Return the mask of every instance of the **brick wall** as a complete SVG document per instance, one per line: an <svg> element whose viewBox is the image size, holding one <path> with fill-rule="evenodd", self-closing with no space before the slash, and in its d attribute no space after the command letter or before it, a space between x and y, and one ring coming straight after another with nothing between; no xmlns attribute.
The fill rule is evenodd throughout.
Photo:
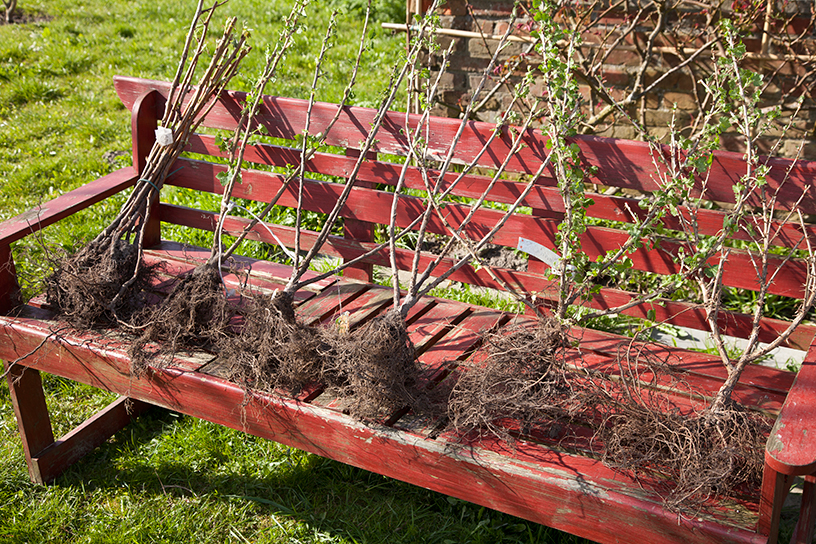
<svg viewBox="0 0 816 544"><path fill-rule="evenodd" d="M794 104L798 96L805 95L804 106L795 119L788 110L756 144L764 152L770 152L775 145L777 155L794 156L801 147L804 158L816 159L816 112L811 95L816 79L816 62L809 57L811 51L816 52L816 36L811 19L811 4L807 2L778 2L769 26L765 26L766 4L754 4L755 16L730 12L728 16L740 16L749 32L744 41L750 56L744 63L744 67L763 74L766 82L761 105ZM645 125L651 134L661 138L667 137L671 124L688 132L699 111L699 102L705 95L702 82L712 69L712 55L702 55L682 71L671 75L626 110ZM447 73L443 77L434 113L454 117L459 116L486 68L498 42L480 37L459 37L441 36L440 41L443 51L453 40L455 44ZM449 0L438 11L443 28L500 36L507 28L513 3L507 1L467 0ZM485 91L476 99L483 105L476 117L494 121L498 112L510 103L512 87L529 66L535 66L537 56L528 43L516 41L508 44L501 54L501 66L493 72L487 90L495 87L502 75L519 62L508 82L487 97ZM626 42L627 48L616 50L607 57L600 70L605 85L618 100L627 96L633 86L641 57L632 47L636 42L642 45L652 29L646 20ZM704 14L691 11L682 14L682 23L671 30L675 34L658 40L657 45L666 48L679 36L690 41L689 45L700 44L703 36L695 26L704 23ZM591 132L603 136L622 138L637 138L637 131L622 115L612 115L592 128ZM648 85L657 80L671 67L681 62L679 56L664 52L654 56L644 75L644 84ZM627 13L615 12L605 18L602 25L583 35L584 43L600 42L600 35L627 21ZM587 117L602 110L606 103L588 85L580 85ZM724 148L736 151L744 150L744 143L734 134L725 134L721 143ZM528 19L522 17L516 20L515 34L523 36ZM428 62L438 70L441 55L436 53ZM772 37L763 48L763 33ZM539 84L533 88L533 92L542 92ZM797 37L798 43L787 43Z"/></svg>

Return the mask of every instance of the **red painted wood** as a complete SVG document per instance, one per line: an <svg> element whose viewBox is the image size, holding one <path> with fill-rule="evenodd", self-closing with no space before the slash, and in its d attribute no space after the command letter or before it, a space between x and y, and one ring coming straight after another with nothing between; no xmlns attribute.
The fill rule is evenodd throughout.
<svg viewBox="0 0 816 544"><path fill-rule="evenodd" d="M230 259L230 264L245 271L251 271L253 276L271 281L282 282L288 281L291 271L291 266L237 255L233 255ZM205 261L210 255L210 249L169 241L164 241L160 244L146 251L147 254L154 254L164 259L176 260L199 264ZM333 275L311 284L304 289L319 291L336 282L338 278ZM316 271L307 271L302 278L307 279L313 278L319 275Z"/></svg>
<svg viewBox="0 0 816 544"><path fill-rule="evenodd" d="M778 472L791 475L809 475L816 472L816 447L814 447L814 436L816 436L816 342L813 343L798 373L780 414L772 430L766 449L766 463Z"/></svg>
<svg viewBox="0 0 816 544"><path fill-rule="evenodd" d="M595 202L587 210L587 216L615 221L632 222L634 217L644 219L648 212L640 208L638 199L591 193L587 195ZM562 216L564 209L563 201L553 179L544 178L521 203L533 208L533 215L558 219ZM300 151L293 148L263 144L247 147L245 159L249 162L283 167L300 162ZM352 171L355 161L347 157L328 153L317 153L306 165L306 170L344 178ZM395 186L402 170L402 165L383 162L370 161L363 164L358 174L358 180ZM478 199L486 190L492 178L472 174L464 177L450 194ZM488 201L514 203L527 184L500 179L489 193ZM713 235L720 232L725 214L722 210L696 210L700 234ZM779 233L773 244L789 247L800 243L801 229L796 225L773 221L771 230ZM206 135L194 135L190 139L187 151L220 157L226 157L215 142L215 137ZM408 167L403 185L408 188L424 190L425 186L420 168ZM682 225L677 218L669 216L660 221L662 225L671 230L682 230ZM461 174L448 173L438 186L446 190ZM734 239L749 240L749 235L744 229L733 234ZM438 171L429 169L428 174L433 179L438 179ZM816 226L806 226L807 232L816 236ZM680 212L688 216L688 208L679 205Z"/></svg>
<svg viewBox="0 0 816 544"><path fill-rule="evenodd" d="M39 467L42 483L52 481L69 467L103 443L109 438L129 424L133 419L151 407L149 404L122 396L72 430L39 453L32 461Z"/></svg>
<svg viewBox="0 0 816 544"><path fill-rule="evenodd" d="M0 244L0 314L6 314L22 303L20 288L17 281L15 266L10 246Z"/></svg>
<svg viewBox="0 0 816 544"><path fill-rule="evenodd" d="M657 321L704 330L708 328L705 312L696 304L660 299L653 302L625 310L624 314L647 319L647 313L653 310ZM522 292L537 292L539 297L547 299L558 295L550 280L540 274L495 268L493 272L507 284L514 286ZM162 219L176 224L213 231L217 222L218 214L169 205L161 205ZM322 251L326 254L350 259L358 256L373 248L374 244L366 244L330 235ZM752 316L723 310L718 317L718 322L724 334L746 338L751 330ZM247 238L273 244L279 243L266 229L271 229L280 241L289 247L294 244L294 228L267 223L264 227L257 225ZM498 283L483 269L476 271L472 266L465 266L450 276L451 280L502 290L502 285ZM632 293L615 289L603 288L589 303L590 307L602 309L623 305L632 299ZM760 323L760 341L771 342L789 326L787 322L777 319L763 318ZM806 350L816 334L816 327L806 324L800 326L789 338L787 346ZM237 234L250 222L242 218L228 218L225 223L225 232ZM402 270L409 270L413 259L413 251L397 249L397 265ZM372 264L390 267L386 248L369 258ZM310 248L316 239L316 232L302 231L302 243ZM449 258L444 258L438 269L440 274L448 270L456 262ZM434 258L425 252L420 259L420 270L425 269Z"/></svg>
<svg viewBox="0 0 816 544"><path fill-rule="evenodd" d="M391 290L377 286L371 286L367 291L341 307L337 306L337 315L348 312L350 317L349 324L352 329L358 327L371 319L384 310L392 301L392 294Z"/></svg>
<svg viewBox="0 0 816 544"><path fill-rule="evenodd" d="M812 544L814 537L814 525L816 525L816 477L811 475L805 478L802 496L802 501L799 520L791 538L791 543L800 544Z"/></svg>
<svg viewBox="0 0 816 544"><path fill-rule="evenodd" d="M7 372L7 381L9 386L12 403L16 418L30 477L35 483L45 483L49 478L48 467L40 465L36 459L44 450L54 442L54 438L39 371L15 364L9 368L9 363L4 363L4 368ZM20 355L5 355L0 357L5 361L14 361ZM0 347L4 352L9 347L4 344Z"/></svg>
<svg viewBox="0 0 816 544"><path fill-rule="evenodd" d="M690 351L659 343L651 342L647 346L653 356L666 361L673 366L688 373L713 378L721 383L728 374L717 356ZM744 369L740 384L753 387L771 394L787 394L795 378L793 373L759 365L749 365ZM580 342L581 349L594 351L614 358L621 348L629 345L642 346L643 342L632 342L632 339L613 334L591 329L575 329L571 330L570 335L573 339Z"/></svg>
<svg viewBox="0 0 816 544"><path fill-rule="evenodd" d="M297 311L297 316L304 324L311 325L324 321L335 319L347 308L350 302L364 293L368 290L368 285L361 283L338 282L326 288L317 296L300 306Z"/></svg>
<svg viewBox="0 0 816 544"><path fill-rule="evenodd" d="M580 146L582 163L587 167L598 166L597 174L587 179L591 183L650 191L656 189L654 156L669 153L667 146L655 151L648 143L589 136L577 136L569 139ZM495 128L494 124L468 121L456 149L456 157L464 163L495 168L506 156L511 145L510 127L505 127L478 162L473 161ZM798 201L804 187L808 187L816 172L816 163L773 158L763 160L770 168L767 187L769 191L778 191L777 199L780 207L789 207ZM294 140L305 128L308 101L276 97L266 97L258 121L275 137ZM734 202L732 187L746 171L745 161L740 153L716 152L707 179L705 198L712 201ZM347 107L326 139L328 145L357 149L364 139L376 113L373 109ZM406 126L404 113L392 112L386 116L373 151L381 153L404 155L408 149L406 134L415 128L420 119L420 115L410 115ZM533 173L547 154L547 138L540 131L530 130L521 137L525 145L509 163L508 172ZM431 117L427 134L428 155L443 159L460 126L460 119ZM207 117L206 126L227 130L235 128L245 93L229 92L222 97ZM149 89L156 89L166 96L170 83L131 78L115 77L115 89L129 110L137 97ZM315 103L310 120L310 130L323 132L337 110L337 104ZM808 193L799 205L804 213L816 213L816 196Z"/></svg>
<svg viewBox="0 0 816 544"><path fill-rule="evenodd" d="M517 214L510 218L492 240L495 244L516 247L520 237L531 237L548 247L555 247L555 238L559 221ZM389 223L392 193L355 187L341 215L348 216L350 212L359 220L383 224ZM184 159L177 162L184 169L168 180L168 184L220 194L223 189L215 176L227 167L204 162ZM803 261L798 259L784 262L783 258L774 256L769 261L769 271L782 267L768 291L774 294L801 298L806 271ZM664 275L677 273L680 267L674 261L674 256L680 247L677 243L663 242L658 250L638 249L629 255L635 269L649 271ZM235 187L234 196L262 201L271 197L282 184L282 175L256 171L245 171L242 184ZM733 250L725 266L724 285L741 289L758 290L758 283L750 256L743 250ZM618 230L600 227L589 227L582 237L582 249L593 260L609 251L618 249L628 241L628 235ZM312 212L328 213L332 208L344 186L338 184L312 181L304 185L305 203ZM465 229L465 234L472 239L479 239L503 216L502 212L482 208L474 215L474 219ZM396 224L400 227L408 226L423 210L421 198L403 196L398 207ZM450 224L458 226L469 212L469 206L449 203L445 208ZM295 206L297 202L293 187L281 196L278 204L286 206ZM433 216L427 231L438 234L446 234L446 227L437 217ZM716 263L716 257L710 261Z"/></svg>
<svg viewBox="0 0 816 544"><path fill-rule="evenodd" d="M86 208L133 185L137 178L137 174L132 167L126 167L75 189L20 215L0 223L0 246L7 245L56 222L78 211Z"/></svg>
<svg viewBox="0 0 816 544"><path fill-rule="evenodd" d="M158 120L161 114L157 109L157 105L161 98L159 91L147 91L137 99L133 106L131 118L132 150L133 165L140 173L144 171L148 156L155 142L155 130L158 125ZM147 219L144 234L144 244L148 247L159 243L161 239L160 221L153 212L158 201L158 195L149 204Z"/></svg>
<svg viewBox="0 0 816 544"><path fill-rule="evenodd" d="M36 367L48 366L55 374L96 384L105 383L107 389L121 393L126 391L136 398L260 436L431 489L602 542L630 542L634 536L642 541L701 542L763 542L752 530L703 521L684 519L665 510L659 497L593 459L522 443L511 449L497 445L474 444L460 449L445 443L358 422L337 412L275 396L258 396L247 399L242 388L214 377L170 369L137 379L127 375L127 360L121 352L102 351L91 342L69 343L50 340L40 355L29 362ZM26 350L49 334L47 328L32 322L21 321L8 331L14 342L0 346L0 357L8 358L20 350ZM79 358L84 365L72 363Z"/></svg>
<svg viewBox="0 0 816 544"><path fill-rule="evenodd" d="M777 542L781 518L781 514L785 499L789 492L792 477L774 470L766 463L763 474L763 480L760 499L759 520L757 526L757 532L768 537L769 544L773 544Z"/></svg>
<svg viewBox="0 0 816 544"><path fill-rule="evenodd" d="M374 231L375 225L371 223L358 220L351 216L344 218L343 229L344 237L363 242L370 242L374 241ZM373 282L373 264L365 262L346 268L343 273L344 277L361 281L369 282ZM352 158L356 161L360 155L360 150L347 149L345 155L350 158ZM365 188L373 188L374 184L370 182L361 180L356 182L357 186ZM366 157L366 162L375 161L377 158L376 153L369 153Z"/></svg>
<svg viewBox="0 0 816 544"><path fill-rule="evenodd" d="M436 301L432 308L412 323L408 330L410 339L414 344L418 355L422 354L433 345L457 324L466 318L470 311L467 305L460 303L456 303L440 299Z"/></svg>

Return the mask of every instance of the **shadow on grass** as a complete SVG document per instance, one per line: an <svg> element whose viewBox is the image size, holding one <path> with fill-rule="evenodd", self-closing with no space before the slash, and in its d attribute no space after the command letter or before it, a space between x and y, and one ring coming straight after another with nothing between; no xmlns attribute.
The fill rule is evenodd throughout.
<svg viewBox="0 0 816 544"><path fill-rule="evenodd" d="M55 486L81 488L86 495L117 495L124 487L147 504L157 498L167 498L168 507L191 501L213 505L239 505L244 514L233 522L237 527L251 522L262 535L268 527L269 536L281 537L318 542L536 542L586 542L574 536L421 488L196 419L156 409L143 416L68 471L56 481Z"/></svg>

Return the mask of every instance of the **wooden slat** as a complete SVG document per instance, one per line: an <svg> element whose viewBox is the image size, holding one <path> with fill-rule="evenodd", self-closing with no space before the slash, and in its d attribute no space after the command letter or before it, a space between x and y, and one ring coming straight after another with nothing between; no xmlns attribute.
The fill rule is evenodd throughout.
<svg viewBox="0 0 816 544"><path fill-rule="evenodd" d="M654 151L648 143L591 136L577 136L567 139L579 145L584 171L589 172L589 167L597 166L597 174L589 178L589 182L651 192L657 188L655 158L657 154L670 155L667 146ZM474 161L497 126L489 123L468 121L456 148L456 162L494 168L504 160L511 145L511 127L502 127L500 137L496 138L479 161ZM762 159L770 168L767 187L770 192L779 189L778 202L781 208L795 204L816 173L816 162L775 159ZM266 97L257 120L274 137L293 140L302 133L306 123L308 101L298 99ZM734 202L732 186L747 172L742 153L716 152L706 179L706 199L719 202ZM373 109L346 107L325 142L329 145L355 149L365 140L375 114ZM407 136L420 122L420 115L408 115L392 112L386 116L373 151L404 156L408 151ZM523 147L508 163L508 172L534 173L548 153L547 137L537 130L528 130L522 137ZM461 123L458 119L431 117L425 131L428 156L439 159L445 157ZM222 96L206 119L206 126L226 130L234 130L246 93L230 92ZM136 98L148 90L156 89L166 97L170 83L116 76L114 82L117 93L128 108L132 108ZM317 103L313 105L310 126L312 133L323 132L339 107L335 104ZM816 196L808 193L799 204L804 213L816 213ZM702 186L703 180L698 180L698 186Z"/></svg>
<svg viewBox="0 0 816 544"><path fill-rule="evenodd" d="M644 541L702 542L762 542L753 530L678 517L664 509L660 497L639 488L636 482L594 460L532 445L518 444L514 449L481 443L462 447L360 422L333 411L274 396L258 396L247 399L242 388L214 377L169 369L139 378L128 376L126 359L121 352L102 352L90 342L47 341L39 356L27 361L35 367L47 365L55 374L97 385L155 404L360 467L559 529L567 529L583 537L606 542L630 542L634 535ZM0 358L13 358L40 343L49 334L47 325L28 322L9 327L6 318L0 318L0 329L6 330L11 341L0 346ZM85 364L74 364L78 358Z"/></svg>
<svg viewBox="0 0 816 544"><path fill-rule="evenodd" d="M0 244L0 314L7 314L14 308L21 304L22 300L20 288L17 279L14 261L10 245L4 245Z"/></svg>
<svg viewBox="0 0 816 544"><path fill-rule="evenodd" d="M280 283L288 281L292 270L290 266L263 260L255 259L238 255L234 255L230 258L231 262L246 271L251 270L253 277L266 278ZM169 241L164 241L160 245L147 249L146 253L156 255L163 259L183 261L198 264L203 263L210 255L210 250L195 246ZM305 287L312 291L320 291L337 281L337 276L330 276ZM320 273L309 270L303 275L303 279L315 278Z"/></svg>
<svg viewBox="0 0 816 544"><path fill-rule="evenodd" d="M322 321L328 321L335 318L347 309L350 302L369 290L369 286L363 283L340 281L326 288L317 296L297 308L297 318L306 325L312 325Z"/></svg>
<svg viewBox="0 0 816 544"><path fill-rule="evenodd" d="M139 174L131 167L125 167L103 177L81 186L35 208L20 215L0 223L0 246L7 245L37 231L98 202L133 185Z"/></svg>
<svg viewBox="0 0 816 544"><path fill-rule="evenodd" d="M10 367L4 362L13 408L16 416L20 436L31 479L38 483L43 483L48 480L50 475L42 471L48 467L42 467L35 460L38 455L54 442L54 437L43 390L41 377L39 371L15 364ZM14 361L18 356L4 356L3 361Z"/></svg>
<svg viewBox="0 0 816 544"><path fill-rule="evenodd" d="M625 310L623 314L646 319L648 312L655 311L654 321L705 330L708 326L705 311L697 304L661 299ZM505 283L521 292L536 293L539 298L554 301L557 297L557 288L551 280L542 274L496 268L492 271ZM170 222L194 228L214 230L218 216L214 213L164 204L161 208L162 217ZM374 248L375 244L367 244L330 235L322 250L325 254L349 259L357 257ZM753 316L724 310L718 314L718 323L723 334L746 338L752 329ZM293 245L294 228L267 223L262 226L257 224L247 238L277 245L279 239L285 246ZM601 288L600 292L593 295L588 304L593 308L606 309L630 303L635 294L617 289ZM504 287L494 280L485 269L476 270L471 266L464 266L450 276L451 280L500 290ZM760 342L772 342L788 327L788 322L765 317L760 322ZM816 326L805 324L797 328L789 338L786 346L806 350L816 334ZM413 260L413 251L397 248L395 257L400 270L410 270ZM225 221L224 228L227 233L237 234L250 222L246 218L230 217ZM368 258L373 264L390 267L387 249L383 249ZM318 235L312 231L302 231L302 243L310 248ZM444 258L438 268L438 274L444 273L454 265L455 259ZM427 252L420 256L420 270L426 269L435 257ZM270 234L269 229L275 233L275 238Z"/></svg>
<svg viewBox="0 0 816 544"><path fill-rule="evenodd" d="M501 230L493 238L491 242L515 248L520 237L532 237L541 244L551 248L556 247L556 236L560 221L517 214L508 219ZM374 223L389 224L393 193L354 187L341 215L346 216L350 214L357 219ZM225 171L227 167L206 162L183 159L177 162L184 169L167 181L168 184L220 194L224 189L216 178L217 173ZM642 240L645 246L628 254L635 269L666 275L680 272L674 258L681 246L675 242L663 241L658 249L649 250L650 240ZM802 299L803 285L807 274L804 262L800 258L785 262L781 256L770 256L768 266L770 273L782 267L769 289L769 293ZM581 236L582 249L592 261L625 245L629 235L615 229L600 227L589 227ZM265 172L245 170L243 174L243 183L235 188L233 197L264 201L271 198L282 184L282 175ZM750 255L744 250L732 250L725 266L723 285L740 289L758 290L759 286ZM304 185L304 208L321 213L329 213L343 189L343 185L327 182L308 181ZM502 218L503 212L481 208L465 228L465 234L472 239L479 239ZM416 197L402 196L397 209L396 225L404 228L424 211L422 200ZM444 208L451 225L458 226L468 214L469 206L451 203ZM290 187L281 197L278 203L284 206L297 206L297 199L294 187ZM448 230L435 214L429 222L428 232L445 235ZM715 265L717 256L709 261Z"/></svg>
<svg viewBox="0 0 816 544"><path fill-rule="evenodd" d="M640 199L622 196L612 196L590 192L586 195L594 201L587 209L587 216L614 221L632 223L634 218L645 219L648 211L640 208ZM552 179L544 177L521 203L536 210L533 215L542 215L558 219L564 214L564 204L559 190ZM300 163L300 150L292 148L265 144L258 144L247 147L244 158L249 162L283 167ZM317 153L306 164L305 171L346 178L354 167L355 159L330 153ZM356 178L361 181L395 186L403 171L403 165L371 160L364 162ZM457 183L451 194L471 198L481 198L492 179L486 176L470 174ZM513 204L525 189L526 184L510 180L498 180L489 194L488 201ZM722 228L725 211L701 209L695 211L698 231L704 235L717 235ZM797 225L774 220L771 224L771 232L777 232L772 244L790 247L801 244L801 228ZM225 158L227 154L220 149L212 135L191 135L186 151ZM425 190L425 185L422 178L422 170L417 167L407 167L404 176L404 187ZM668 215L658 223L668 229L682 231L683 226L678 218ZM461 174L450 172L437 184L441 191L448 189ZM731 237L742 240L751 240L750 235L744 229L740 229ZM688 207L680 205L677 210L688 220L690 216ZM430 168L426 173L431 179L438 180L439 172ZM816 225L806 225L806 232L816 237Z"/></svg>
<svg viewBox="0 0 816 544"><path fill-rule="evenodd" d="M121 396L49 446L33 458L32 462L39 467L40 479L43 483L52 481L69 467L94 450L116 433L124 428L135 418L149 409L151 405L140 401Z"/></svg>

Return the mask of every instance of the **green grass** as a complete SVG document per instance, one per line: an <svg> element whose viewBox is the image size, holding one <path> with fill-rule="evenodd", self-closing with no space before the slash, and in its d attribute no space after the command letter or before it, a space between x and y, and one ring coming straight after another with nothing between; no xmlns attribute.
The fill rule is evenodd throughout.
<svg viewBox="0 0 816 544"><path fill-rule="evenodd" d="M7 387L1 387L0 398L0 544L30 542L339 542L344 543L415 542L536 543L581 541L570 536L519 519L192 418L161 411L144 416L72 468L49 487L29 483ZM42 15L37 23L0 26L0 222L129 163L127 156L108 163L105 153L130 149L129 114L113 92L112 77L116 74L162 79L171 79L194 1L23 0L19 8ZM342 8L339 32L318 100L339 101L362 24L359 0L316 1L284 73L267 91L287 96L304 97L314 68L314 57L332 5ZM15 245L15 261L30 293L48 270L46 253L71 249L93 237L118 210L123 198L118 196L45 230L42 236ZM354 104L374 106L387 71L402 49L404 37L380 31L378 22L399 20L404 8L401 0L375 0L376 17ZM271 44L291 3L260 0L232 0L221 13L235 15L252 30L256 47L231 87L247 88L262 59L263 44ZM47 375L45 386L57 436L62 434L113 399L109 393ZM190 195L174 189L162 197L171 202L190 205Z"/></svg>

